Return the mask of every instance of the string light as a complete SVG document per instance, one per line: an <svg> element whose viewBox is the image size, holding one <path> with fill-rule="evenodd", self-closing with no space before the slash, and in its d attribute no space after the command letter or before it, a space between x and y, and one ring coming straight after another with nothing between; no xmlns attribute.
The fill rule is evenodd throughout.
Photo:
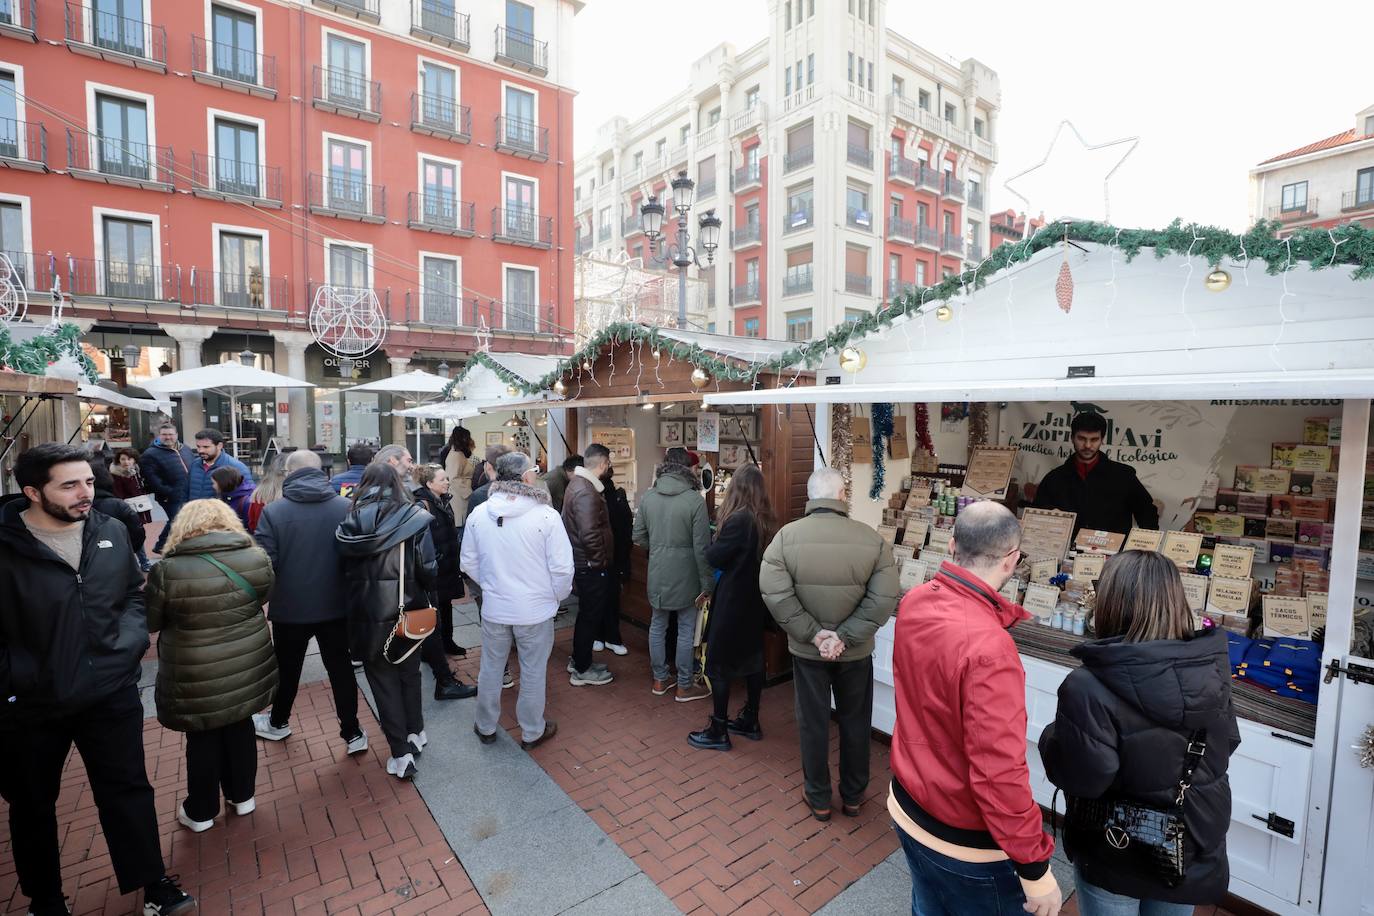
<svg viewBox="0 0 1374 916"><path fill-rule="evenodd" d="M1187 270L1187 277L1183 286L1180 299L1181 313L1188 321L1190 328L1190 333L1185 350L1191 362L1192 356L1192 349L1197 337L1197 328L1194 320L1187 308L1187 295L1192 283L1194 272L1192 260L1193 250L1199 242L1206 242L1206 237L1198 234L1196 224L1190 224L1189 229L1192 233L1193 239L1185 255L1185 263Z"/></svg>
<svg viewBox="0 0 1374 916"><path fill-rule="evenodd" d="M1291 294L1288 288L1287 277L1288 271L1291 267L1291 236L1284 239L1288 255L1286 264L1281 274L1283 290L1279 299L1278 308L1281 321L1277 334L1270 348L1271 361L1282 371L1287 373L1286 367L1279 357L1279 344L1283 337L1285 328L1289 321L1285 308L1285 301Z"/></svg>

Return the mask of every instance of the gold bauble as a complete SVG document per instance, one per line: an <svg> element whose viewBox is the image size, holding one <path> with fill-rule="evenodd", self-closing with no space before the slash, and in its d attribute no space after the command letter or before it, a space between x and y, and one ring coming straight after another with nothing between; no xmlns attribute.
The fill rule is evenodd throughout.
<svg viewBox="0 0 1374 916"><path fill-rule="evenodd" d="M947 322L951 320L954 314L951 306L947 304L943 304L937 308L935 313L938 320L943 322Z"/></svg>
<svg viewBox="0 0 1374 916"><path fill-rule="evenodd" d="M1231 275L1226 271L1220 268L1211 271L1206 277L1204 282L1206 289L1212 292L1220 292L1226 290L1230 285L1232 281Z"/></svg>
<svg viewBox="0 0 1374 916"><path fill-rule="evenodd" d="M856 374L866 368L867 358L866 353L859 347L850 346L843 348L839 356L839 365L841 369L847 372Z"/></svg>
<svg viewBox="0 0 1374 916"><path fill-rule="evenodd" d="M517 387L513 385L508 385L506 389L507 394L511 397L515 397L519 395L519 391Z"/></svg>
<svg viewBox="0 0 1374 916"><path fill-rule="evenodd" d="M653 358L658 362L661 358L661 353L659 349L655 348L652 352Z"/></svg>
<svg viewBox="0 0 1374 916"><path fill-rule="evenodd" d="M564 396L567 392L567 387L564 381L560 378L552 385L552 389L557 395Z"/></svg>
<svg viewBox="0 0 1374 916"><path fill-rule="evenodd" d="M706 386L710 380L709 376L702 368L698 367L693 370L690 378L691 384L698 390Z"/></svg>

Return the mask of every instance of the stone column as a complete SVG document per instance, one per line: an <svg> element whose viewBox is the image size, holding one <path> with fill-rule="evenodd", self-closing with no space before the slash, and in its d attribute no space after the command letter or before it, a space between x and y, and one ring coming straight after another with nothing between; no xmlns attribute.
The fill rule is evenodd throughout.
<svg viewBox="0 0 1374 916"><path fill-rule="evenodd" d="M178 370L198 368L202 365L202 344L217 331L217 326L169 324L162 324L162 330L178 344ZM206 426L203 396L200 391L182 392L182 420L181 441L192 442L195 433Z"/></svg>
<svg viewBox="0 0 1374 916"><path fill-rule="evenodd" d="M413 438L408 440L406 434L406 418L393 415L392 422L391 443L404 445L413 452L415 446ZM388 356L387 360L391 368L391 375L395 376L403 374L409 371L410 356ZM411 455L417 464L425 462L424 456L418 455ZM393 406L402 400L393 396L391 399Z"/></svg>
<svg viewBox="0 0 1374 916"><path fill-rule="evenodd" d="M289 406L288 415L277 417L277 434L288 438L289 444L304 449L309 447L308 389L300 388L278 389L275 397L278 403L286 402ZM307 380L306 353L308 346L314 342L314 336L308 332L296 331L278 331L273 337L285 348L287 358L286 375L301 381Z"/></svg>

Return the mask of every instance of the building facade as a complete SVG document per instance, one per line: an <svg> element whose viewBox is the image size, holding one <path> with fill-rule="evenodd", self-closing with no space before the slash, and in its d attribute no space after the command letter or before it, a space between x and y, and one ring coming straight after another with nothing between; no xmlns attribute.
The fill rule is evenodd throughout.
<svg viewBox="0 0 1374 916"><path fill-rule="evenodd" d="M974 59L955 63L886 28L887 0L768 0L770 35L745 51L723 43L693 63L686 88L637 121L617 117L600 128L595 147L577 159L573 192L580 250L606 252L621 248L648 261L652 251L640 228L639 206L652 194L671 207L669 181L682 170L696 181L692 220L712 208L726 223L713 262L700 272L709 287L707 330L780 339L805 339L869 310L913 284L928 284L984 257L990 246L986 194L997 157L996 138L1000 91L997 74Z"/></svg>
<svg viewBox="0 0 1374 916"><path fill-rule="evenodd" d="M1348 222L1358 222L1374 228L1374 105L1356 114L1353 126L1342 132L1263 161L1250 171L1250 223L1265 219L1282 223L1281 236L1300 228L1327 227Z"/></svg>
<svg viewBox="0 0 1374 916"><path fill-rule="evenodd" d="M375 396L342 397L348 385L446 361L456 370L485 326L500 346L544 353L567 349L572 321L571 157L572 106L567 84L575 0L18 0L0 5L0 107L0 223L0 245L29 290L40 323L57 287L65 316L81 324L102 372L136 378L253 353L257 364L320 385L310 392L266 393L244 405L243 424L260 447L270 437L338 452L354 441L385 439L380 413L393 405ZM318 346L317 336L342 333L312 316L312 304L373 303L386 319L382 348L349 366ZM227 400L185 398L182 428L230 427ZM131 342L143 348L135 370L120 353Z"/></svg>

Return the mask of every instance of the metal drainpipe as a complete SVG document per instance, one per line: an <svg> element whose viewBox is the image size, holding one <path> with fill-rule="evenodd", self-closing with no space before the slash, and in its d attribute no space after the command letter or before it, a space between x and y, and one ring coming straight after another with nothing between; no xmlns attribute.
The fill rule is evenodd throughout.
<svg viewBox="0 0 1374 916"><path fill-rule="evenodd" d="M300 211L303 231L300 238L301 258L301 268L307 278L310 276L309 259L310 241L310 218L307 143L308 132L307 125L308 109L305 102L305 93L307 89L308 63L306 53L306 24L304 8L298 8L297 19L299 31L299 85L301 89L300 99L299 132L300 136L298 177L302 182L305 195L305 204ZM303 314L308 322L310 304L310 285L307 281L306 290L306 299L303 305Z"/></svg>

